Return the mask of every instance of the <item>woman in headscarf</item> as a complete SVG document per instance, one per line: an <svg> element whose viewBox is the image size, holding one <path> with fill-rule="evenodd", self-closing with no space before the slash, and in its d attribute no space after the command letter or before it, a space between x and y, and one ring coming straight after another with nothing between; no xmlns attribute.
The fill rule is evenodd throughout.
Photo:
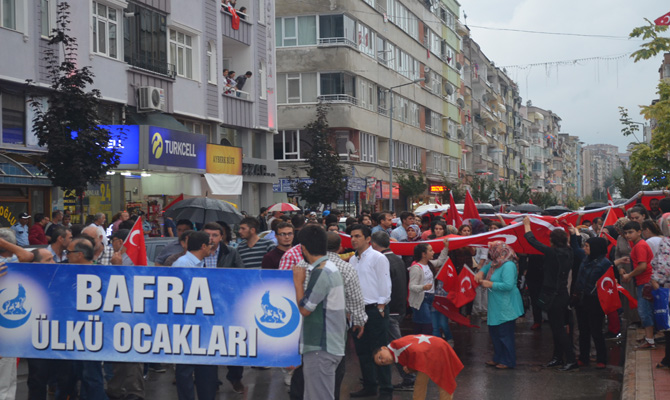
<svg viewBox="0 0 670 400"><path fill-rule="evenodd" d="M550 236L551 246L547 246L536 239L531 229L531 222L529 217L525 217L523 221L525 232L524 237L530 245L539 251L544 255L542 288L539 297L540 307L547 313L552 332L554 348L552 360L544 366L548 368L559 367L561 371L571 371L579 368L576 359L572 340L565 330L567 310L570 298L568 292L568 277L573 265L573 251L568 244L568 236L563 229L555 229L551 231Z"/></svg>
<svg viewBox="0 0 670 400"><path fill-rule="evenodd" d="M652 275L650 283L652 284L653 289L657 289L661 287L670 288L670 213L664 213L659 220L660 230L664 236L651 263L652 267ZM656 366L655 368L670 369L670 331L665 331L665 353L664 357Z"/></svg>
<svg viewBox="0 0 670 400"><path fill-rule="evenodd" d="M581 300L576 304L577 318L579 330L579 366L589 365L591 338L595 344L597 368L602 369L606 367L607 351L602 330L603 321L605 316L600 304L597 293L597 282L613 264L606 257L608 244L607 240L599 237L587 239L583 248L586 257L581 264L573 292Z"/></svg>
<svg viewBox="0 0 670 400"><path fill-rule="evenodd" d="M421 233L419 225L415 224L413 224L408 227L406 231L407 233L407 240L408 242L419 241L421 240Z"/></svg>
<svg viewBox="0 0 670 400"><path fill-rule="evenodd" d="M516 263L517 257L513 249L502 241L496 241L488 244L488 257L490 262L486 265L476 274L475 279L481 286L489 290L488 301L488 315L487 322L494 349L493 360L486 362L486 365L502 369L514 368L516 364L515 341L515 320L524 314L523 302L517 286L518 270Z"/></svg>

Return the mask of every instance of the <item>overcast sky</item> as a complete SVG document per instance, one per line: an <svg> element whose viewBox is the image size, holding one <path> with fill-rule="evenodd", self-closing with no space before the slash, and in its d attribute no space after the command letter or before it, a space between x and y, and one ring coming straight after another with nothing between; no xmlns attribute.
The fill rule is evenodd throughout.
<svg viewBox="0 0 670 400"><path fill-rule="evenodd" d="M553 32L573 33L627 37L633 28L645 24L644 18L653 20L670 11L670 2L661 0L579 0L550 1L538 0L459 0L461 7L460 21L464 22L463 11L467 14L467 25L470 26L472 38L479 43L484 53L498 66L521 65L625 54L637 50L642 41L626 39L608 39L534 34L482 29L474 26ZM617 145L622 152L632 139L621 136L618 106L627 107L634 121L644 122L639 113L639 105L648 104L655 98L662 55L652 59L635 63L628 56L615 61L596 60L584 61L573 65L553 66L535 66L529 69L507 68L507 74L518 83L524 104L529 98L535 106L551 110L562 118L561 132L579 136L586 144L606 143ZM641 131L637 136L642 140Z"/></svg>

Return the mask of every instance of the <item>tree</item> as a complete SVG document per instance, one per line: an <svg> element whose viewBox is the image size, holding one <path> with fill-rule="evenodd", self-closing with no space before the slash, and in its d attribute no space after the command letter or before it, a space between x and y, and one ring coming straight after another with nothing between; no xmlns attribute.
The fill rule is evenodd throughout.
<svg viewBox="0 0 670 400"><path fill-rule="evenodd" d="M47 175L54 185L66 190L74 190L82 202L87 185L100 183L107 172L119 164L119 154L117 148L106 149L112 136L108 130L98 126L99 122L97 111L101 94L96 88L86 92L86 87L92 84L94 75L90 67L77 68L77 40L69 35L69 4L61 1L58 5L57 26L54 30L47 49L44 54L51 90L46 97L48 105L45 111L41 98L33 96L30 105L35 115L33 119L33 131L38 139L38 145L47 147L47 152L39 168ZM62 46L63 60L59 58L58 46ZM33 85L29 79L28 84Z"/></svg>
<svg viewBox="0 0 670 400"><path fill-rule="evenodd" d="M450 200L450 191L453 196L456 203L463 203L465 199L465 194L466 190L464 186L460 181L452 182L446 175L442 173L441 175L442 185L447 187L447 190L439 194L440 200L443 204L448 204Z"/></svg>
<svg viewBox="0 0 670 400"><path fill-rule="evenodd" d="M487 202L491 201L495 191L495 183L491 179L487 178L483 178L479 176L475 176L470 183L471 191L472 198L476 201Z"/></svg>
<svg viewBox="0 0 670 400"><path fill-rule="evenodd" d="M530 188L523 183L519 184L508 181L506 182L500 182L496 187L496 196L504 203L513 203L520 204L527 203L530 198Z"/></svg>
<svg viewBox="0 0 670 400"><path fill-rule="evenodd" d="M642 184L642 176L638 173L632 169L627 167L622 161L619 176L614 177L614 185L618 189L620 193L623 198L630 198L643 189Z"/></svg>
<svg viewBox="0 0 670 400"><path fill-rule="evenodd" d="M548 192L533 192L530 197L534 204L544 209L548 207L556 205L558 202L557 197L552 194Z"/></svg>
<svg viewBox="0 0 670 400"><path fill-rule="evenodd" d="M656 125L653 129L651 143L640 143L635 146L631 154L630 163L631 169L639 176L645 175L649 181L649 188L658 188L667 187L670 180L670 161L667 156L670 152L670 85L666 82L660 81L657 92L659 99L654 104L647 106L641 106L641 115L648 120L656 120ZM670 38L658 36L668 30L668 26L657 26L647 19L647 25L633 29L629 36L633 38L641 38L648 41L643 43L640 48L631 55L635 62L649 59L664 52L670 51ZM637 128L628 117L627 110L620 108L621 117L620 119L624 126L622 133L626 136L636 133Z"/></svg>
<svg viewBox="0 0 670 400"><path fill-rule="evenodd" d="M417 174L409 170L402 170L395 179L399 185L399 191L401 195L406 197L409 199L410 209L413 209L412 205L414 201L415 197L422 195L426 190L428 186L426 181L425 176L420 169Z"/></svg>
<svg viewBox="0 0 670 400"><path fill-rule="evenodd" d="M342 198L346 190L345 171L341 165L339 156L334 150L329 141L329 129L327 117L330 108L327 104L320 102L316 108L316 119L305 126L305 130L312 139L312 148L307 153L307 175L313 179L313 183L309 184L302 182L295 184L295 188L301 198L305 200L309 205L330 204Z"/></svg>

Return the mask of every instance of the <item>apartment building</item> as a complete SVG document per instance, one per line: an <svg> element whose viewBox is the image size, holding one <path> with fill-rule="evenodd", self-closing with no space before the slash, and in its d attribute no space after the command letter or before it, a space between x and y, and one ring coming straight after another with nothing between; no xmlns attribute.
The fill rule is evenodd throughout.
<svg viewBox="0 0 670 400"><path fill-rule="evenodd" d="M331 107L328 118L333 146L339 154L348 176L347 192L340 206L353 211L356 206L377 209L386 208L391 195L397 208L406 208L405 199L400 199L397 187L389 188L389 164L391 160L394 170L422 171L430 183L443 184L443 176L454 181L458 178L462 151L461 140L465 140L466 132L461 123L465 105L460 92L463 72L460 35L456 32L460 5L454 0L423 2L403 0L345 0L337 2L298 2L279 0L276 4L276 20L278 131L274 144L274 159L279 162L279 183L275 188L276 200L284 200L294 197L290 181L296 166L301 177L306 178L303 166L307 151L311 148L311 139L302 129L313 119L318 101L328 103Z"/></svg>
<svg viewBox="0 0 670 400"><path fill-rule="evenodd" d="M584 196L592 195L595 190L608 190L605 186L605 182L613 173L615 169L619 167L618 148L617 146L606 144L595 144L591 145L587 145L583 147L583 169L584 173L583 178Z"/></svg>
<svg viewBox="0 0 670 400"><path fill-rule="evenodd" d="M101 124L124 126L127 136L123 142L114 140L109 144L123 150L120 167L99 186L89 188L85 211L115 212L132 206L157 214L171 196L219 194L238 204L240 208L255 212L260 206L272 203L272 184L276 181L277 162L272 159L273 134L277 125L274 44L274 2L267 0L248 2L246 16L235 26L232 15L216 0L189 1L153 0L70 0L70 34L78 40L78 64L91 66L95 75L93 87L103 94L99 112ZM33 114L26 101L32 96L47 96L49 83L43 53L56 22L59 0L10 0L3 3L0 31L0 48L5 56L0 59L0 102L2 106L2 136L0 140L0 199L11 215L49 211L74 206L67 196L54 187L36 168L46 149L40 148L32 131ZM224 94L225 83L221 73L224 68L237 71L238 76L250 70L253 74L240 92ZM195 156L170 151L170 143L186 144L193 149ZM159 155L151 145L159 142L164 151ZM36 83L32 88L25 85L28 78ZM4 227L12 221L0 221Z"/></svg>

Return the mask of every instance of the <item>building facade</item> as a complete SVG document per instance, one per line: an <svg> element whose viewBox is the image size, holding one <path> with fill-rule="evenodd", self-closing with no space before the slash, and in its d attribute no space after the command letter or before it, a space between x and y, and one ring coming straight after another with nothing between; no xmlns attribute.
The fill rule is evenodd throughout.
<svg viewBox="0 0 670 400"><path fill-rule="evenodd" d="M98 114L102 125L122 126L127 136L123 143L113 140L109 145L124 148L121 167L98 187L91 187L88 212L101 211L111 213L134 206L156 214L170 200L169 196L218 194L238 204L241 209L254 210L272 202L272 184L276 181L277 163L271 157L276 121L274 2L267 0L257 0L247 6L247 13L236 28L231 14L222 9L218 0L194 2L161 0L102 0L70 2L70 34L78 41L78 65L90 65L95 76L92 88L99 89L102 97ZM2 105L2 132L0 164L0 201L15 214L42 212L70 207L68 195L51 188L50 182L41 175L36 167L46 149L40 148L32 131L32 112L27 105L27 99L45 97L48 93L49 80L43 54L56 23L58 0L13 0L13 7L3 8L0 42L1 53L15 55L0 59L0 101ZM241 91L227 93L222 73L223 68L236 71L239 77L249 70L253 74ZM205 179L206 175L222 175L222 171L232 179ZM184 146L193 150L193 155L182 152ZM25 85L28 78L36 84ZM155 152L159 146L164 153Z"/></svg>

